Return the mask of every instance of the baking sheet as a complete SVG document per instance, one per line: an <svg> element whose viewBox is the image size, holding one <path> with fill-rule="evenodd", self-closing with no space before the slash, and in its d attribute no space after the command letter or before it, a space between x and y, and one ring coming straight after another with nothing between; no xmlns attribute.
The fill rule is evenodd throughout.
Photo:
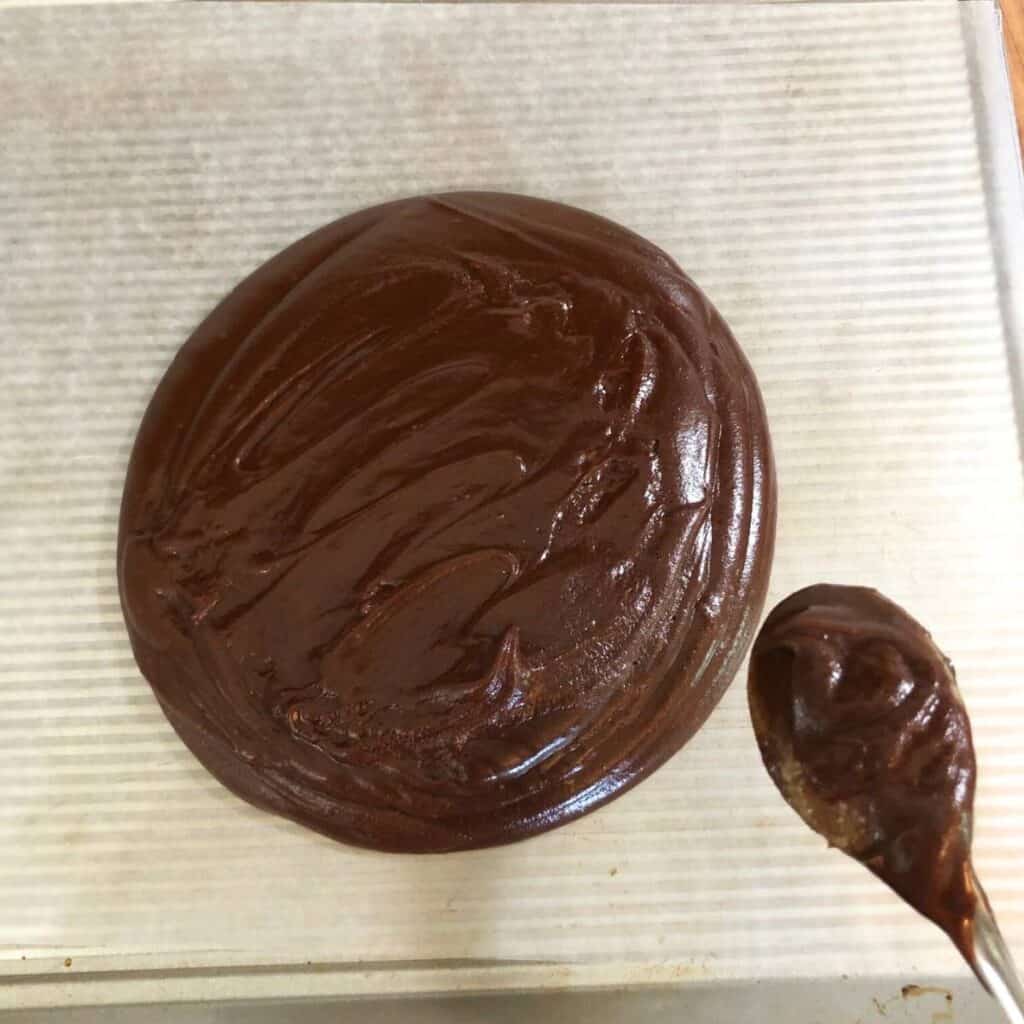
<svg viewBox="0 0 1024 1024"><path fill-rule="evenodd" d="M327 220L371 202L426 190L477 187L524 191L580 205L616 219L666 248L698 280L731 324L760 377L774 435L781 492L778 550L770 601L817 579L875 584L921 617L957 664L979 747L976 859L1011 945L1024 950L1024 751L1024 639L1024 498L1010 365L1014 320L999 291L1002 215L986 198L985 146L956 2L783 5L779 6L451 5L157 5L0 11L0 247L0 381L0 786L0 972L22 982L0 988L0 1006L114 998L127 971L165 972L144 998L194 996L215 971L221 993L315 992L326 975L338 991L377 992L850 975L963 974L945 940L851 862L825 849L780 801L758 762L740 682L685 751L630 794L576 824L514 847L425 859L352 851L246 807L211 780L176 739L134 665L121 622L113 566L117 508L127 452L150 392L177 346L226 290L281 246ZM117 971L98 991L67 979ZM266 966L233 988L230 970Z"/></svg>

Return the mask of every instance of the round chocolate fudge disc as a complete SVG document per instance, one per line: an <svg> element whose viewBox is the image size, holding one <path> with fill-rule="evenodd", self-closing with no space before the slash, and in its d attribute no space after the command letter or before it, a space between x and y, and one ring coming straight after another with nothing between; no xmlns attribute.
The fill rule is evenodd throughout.
<svg viewBox="0 0 1024 1024"><path fill-rule="evenodd" d="M647 775L681 747L710 714L748 646L766 591L775 523L774 474L763 407L752 372L722 319L695 285L661 250L612 222L564 205L511 194L453 193L401 200L346 216L290 246L239 285L184 344L159 385L141 424L126 479L117 552L121 600L136 659L181 739L219 780L246 800L346 842L395 851L446 851L502 843L544 831L594 809Z"/></svg>

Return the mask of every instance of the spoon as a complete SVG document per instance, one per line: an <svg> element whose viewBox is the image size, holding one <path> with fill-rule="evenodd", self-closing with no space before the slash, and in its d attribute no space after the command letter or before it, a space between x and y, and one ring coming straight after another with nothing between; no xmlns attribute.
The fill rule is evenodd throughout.
<svg viewBox="0 0 1024 1024"><path fill-rule="evenodd" d="M998 927L989 902L972 868L972 881L980 898L974 920L974 958L968 962L983 985L1001 1007L1011 1024L1024 1024L1024 987L1013 963L1012 958Z"/></svg>
<svg viewBox="0 0 1024 1024"><path fill-rule="evenodd" d="M945 931L1012 1024L1024 1024L1024 990L970 858L976 769L970 726L952 666L920 624L898 606L872 589L819 584L789 596L769 614L753 646L747 692L755 733L765 766L785 799L813 830L877 875L903 899Z"/></svg>

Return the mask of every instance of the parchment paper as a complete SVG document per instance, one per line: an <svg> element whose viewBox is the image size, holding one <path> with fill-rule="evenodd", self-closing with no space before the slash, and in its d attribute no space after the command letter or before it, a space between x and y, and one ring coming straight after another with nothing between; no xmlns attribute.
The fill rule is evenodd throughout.
<svg viewBox="0 0 1024 1024"><path fill-rule="evenodd" d="M346 967L352 991L416 989L442 968L481 986L606 984L689 979L959 971L949 943L852 862L825 848L782 803L757 760L741 677L696 740L645 784L583 821L523 844L467 855L415 859L353 851L249 808L215 783L177 740L133 663L121 620L113 565L117 512L127 454L148 396L176 348L223 293L280 247L330 219L375 201L430 190L470 187L518 190L581 205L621 222L666 248L700 283L732 325L760 377L774 434L782 500L771 600L819 579L876 585L924 621L956 663L975 728L981 775L977 806L976 860L1011 943L1024 950L1024 632L1024 494L1007 347L1014 339L1002 309L957 3L942 2L733 6L477 5L155 5L0 11L0 972L25 979L80 971L322 963Z"/></svg>

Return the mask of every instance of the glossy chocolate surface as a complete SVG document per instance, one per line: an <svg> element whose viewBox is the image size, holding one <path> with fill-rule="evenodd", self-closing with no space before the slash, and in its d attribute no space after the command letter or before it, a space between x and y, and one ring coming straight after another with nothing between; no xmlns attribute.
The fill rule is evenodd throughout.
<svg viewBox="0 0 1024 1024"><path fill-rule="evenodd" d="M973 963L972 926L977 899L969 864L976 771L970 724L956 684L954 669L919 622L873 589L819 584L793 594L771 611L755 642L750 663L749 698L757 738L765 764L781 791L812 828L869 868L914 907L944 929Z"/></svg>
<svg viewBox="0 0 1024 1024"><path fill-rule="evenodd" d="M726 326L698 289L663 252L627 230L580 210L521 196L458 192L405 200L358 212L320 229L268 262L231 293L184 345L160 384L141 425L126 482L118 550L121 598L136 658L178 733L213 774L247 800L347 842L388 850L441 851L500 843L540 832L585 813L650 773L694 733L717 702L749 644L766 589L774 533L775 485L764 412L752 373Z"/></svg>

